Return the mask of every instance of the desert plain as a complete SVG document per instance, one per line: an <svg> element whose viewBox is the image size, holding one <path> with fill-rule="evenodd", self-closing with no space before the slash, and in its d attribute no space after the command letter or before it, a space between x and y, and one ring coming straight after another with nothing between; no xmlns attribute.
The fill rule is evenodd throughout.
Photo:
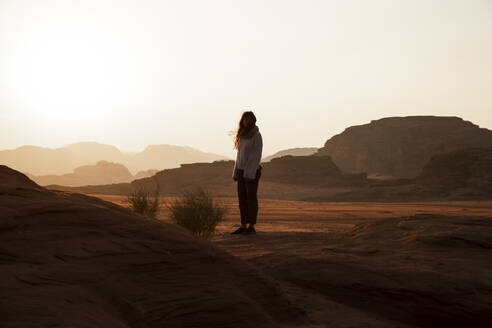
<svg viewBox="0 0 492 328"><path fill-rule="evenodd" d="M492 201L456 201L396 203L356 202L318 202L260 199L257 235L230 235L239 225L239 212L236 198L223 198L216 199L227 208L227 214L210 240L215 246L245 261L274 280L293 305L304 313L311 327L487 327L492 321L492 234L490 221L492 217ZM95 195L100 198L126 207L126 197L110 195ZM169 222L169 214L164 206L157 219ZM163 204L171 198L162 198Z"/></svg>

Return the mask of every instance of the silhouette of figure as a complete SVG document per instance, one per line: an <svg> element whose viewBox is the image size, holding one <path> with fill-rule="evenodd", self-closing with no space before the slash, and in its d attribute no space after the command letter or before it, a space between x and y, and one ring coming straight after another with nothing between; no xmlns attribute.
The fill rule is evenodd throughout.
<svg viewBox="0 0 492 328"><path fill-rule="evenodd" d="M258 202L257 191L262 167L260 164L262 153L263 144L262 137L256 124L256 117L252 111L244 111L239 122L234 142L234 148L237 149L237 154L232 177L237 183L237 189L241 221L241 227L231 234L256 234L255 225L257 220L258 208Z"/></svg>

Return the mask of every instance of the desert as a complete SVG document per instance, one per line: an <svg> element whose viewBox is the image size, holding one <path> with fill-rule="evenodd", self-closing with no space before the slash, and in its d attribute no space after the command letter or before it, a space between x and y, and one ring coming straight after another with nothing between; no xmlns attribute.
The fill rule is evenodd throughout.
<svg viewBox="0 0 492 328"><path fill-rule="evenodd" d="M491 287L492 283L492 201L432 202L413 203L339 202L319 202L264 200L260 206L261 228L256 236L231 236L230 232L237 223L237 202L228 197L221 200L230 208L230 213L218 227L218 232L211 241L214 245L254 265L277 280L298 306L306 313L313 324L325 327L434 327L438 326L457 327L469 326L487 327L492 319ZM105 199L124 206L125 200L121 196L99 196ZM166 222L167 216L164 211L159 217Z"/></svg>
<svg viewBox="0 0 492 328"><path fill-rule="evenodd" d="M6 166L1 166L2 253L5 311L12 315L3 318L6 325L64 325L114 327L125 326L154 327L163 323L178 327L433 327L488 327L492 321L492 230L491 147L484 146L445 152L436 151L413 178L390 177L388 172L370 176L364 172L347 173L337 166L330 155L289 150L262 162L257 235L252 236L230 235L239 225L239 209L231 174L234 162L226 160L182 164L177 168L149 171L147 176L133 178L124 165L102 161L95 166L86 166L59 177L62 182L79 180L77 184L39 186L27 176ZM204 188L227 211L208 240L193 236L174 222L166 205L181 197L183 191ZM162 205L154 218L132 212L128 195L144 189ZM117 173L128 181L101 185L89 183L111 178ZM445 122L449 119L425 117L416 121ZM463 122L480 135L489 133ZM417 119L409 117L410 125Z"/></svg>
<svg viewBox="0 0 492 328"><path fill-rule="evenodd" d="M201 0L160 1L152 0L98 1L0 0L0 328L395 328L492 328L492 1L446 0L418 1L364 0L267 1Z"/></svg>
<svg viewBox="0 0 492 328"><path fill-rule="evenodd" d="M172 326L199 327L351 327L360 326L383 327L487 326L491 322L492 264L492 201L433 202L417 203L338 203L273 200L262 200L260 207L260 227L257 236L231 236L230 231L237 223L237 201L232 198L219 198L229 211L210 243L197 239L184 230L170 223L165 209L155 220L140 216L127 209L126 197L110 195L87 196L80 194L47 190L37 185L22 174L2 165L1 169L2 253L2 290L4 315L1 322L6 326L48 326L54 324L94 327L161 326L163 322Z"/></svg>

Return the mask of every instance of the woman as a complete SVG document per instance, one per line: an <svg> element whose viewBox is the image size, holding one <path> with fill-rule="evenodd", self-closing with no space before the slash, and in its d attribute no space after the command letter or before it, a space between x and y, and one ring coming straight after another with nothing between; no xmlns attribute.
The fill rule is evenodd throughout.
<svg viewBox="0 0 492 328"><path fill-rule="evenodd" d="M238 150L233 173L233 178L237 183L237 188L241 221L241 227L231 234L256 234L255 225L257 220L258 206L257 190L262 168L260 164L263 144L262 137L256 124L256 118L252 111L245 111L241 117L234 141L234 148Z"/></svg>

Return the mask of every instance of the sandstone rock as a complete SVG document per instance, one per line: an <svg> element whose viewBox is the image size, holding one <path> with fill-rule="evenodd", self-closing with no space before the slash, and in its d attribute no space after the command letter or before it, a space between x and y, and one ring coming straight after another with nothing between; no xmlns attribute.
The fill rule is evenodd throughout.
<svg viewBox="0 0 492 328"><path fill-rule="evenodd" d="M456 117L411 116L409 117L393 117L380 119L364 125L348 127L344 132L329 139L322 148L318 151L317 155L330 155L335 163L343 172L363 172L385 176L412 178L418 175L423 167L434 155L472 147L492 147L492 131L480 128L476 125Z"/></svg>
<svg viewBox="0 0 492 328"><path fill-rule="evenodd" d="M360 185L366 182L366 174L344 174L333 162L329 156L285 156L273 159L268 163L263 163L264 171L263 180L295 185L328 186L340 186Z"/></svg>
<svg viewBox="0 0 492 328"><path fill-rule="evenodd" d="M326 244L315 252L295 253L283 245L256 260L269 273L278 279L296 284L317 292L333 300L372 313L418 327L489 327L492 319L492 219L488 217L445 216L431 214L384 219L357 225L344 235L330 238L328 234L324 238Z"/></svg>
<svg viewBox="0 0 492 328"><path fill-rule="evenodd" d="M5 166L0 166L0 314L0 327L7 327L204 327L283 327L288 324L299 325L307 322L305 314L293 306L274 281L245 263L218 249L208 242L199 240L177 226L137 215L122 207L85 195L49 191L36 185L25 176Z"/></svg>
<svg viewBox="0 0 492 328"><path fill-rule="evenodd" d="M262 164L261 184L270 183L278 183L288 187L302 186L319 187L352 186L357 186L365 184L367 180L365 174L343 174L336 166L329 157L307 156L284 156ZM153 191L158 190L161 195L179 195L183 190L201 187L212 191L216 194L222 194L227 193L235 195L235 184L232 179L233 161L218 161L211 163L203 163L183 164L180 168L164 170L152 177L133 181L134 187ZM273 192L270 196L276 196Z"/></svg>
<svg viewBox="0 0 492 328"><path fill-rule="evenodd" d="M487 195L492 196L492 148L471 148L434 156L424 167L421 173L416 179L418 183L434 190L439 193L458 194L474 196Z"/></svg>

